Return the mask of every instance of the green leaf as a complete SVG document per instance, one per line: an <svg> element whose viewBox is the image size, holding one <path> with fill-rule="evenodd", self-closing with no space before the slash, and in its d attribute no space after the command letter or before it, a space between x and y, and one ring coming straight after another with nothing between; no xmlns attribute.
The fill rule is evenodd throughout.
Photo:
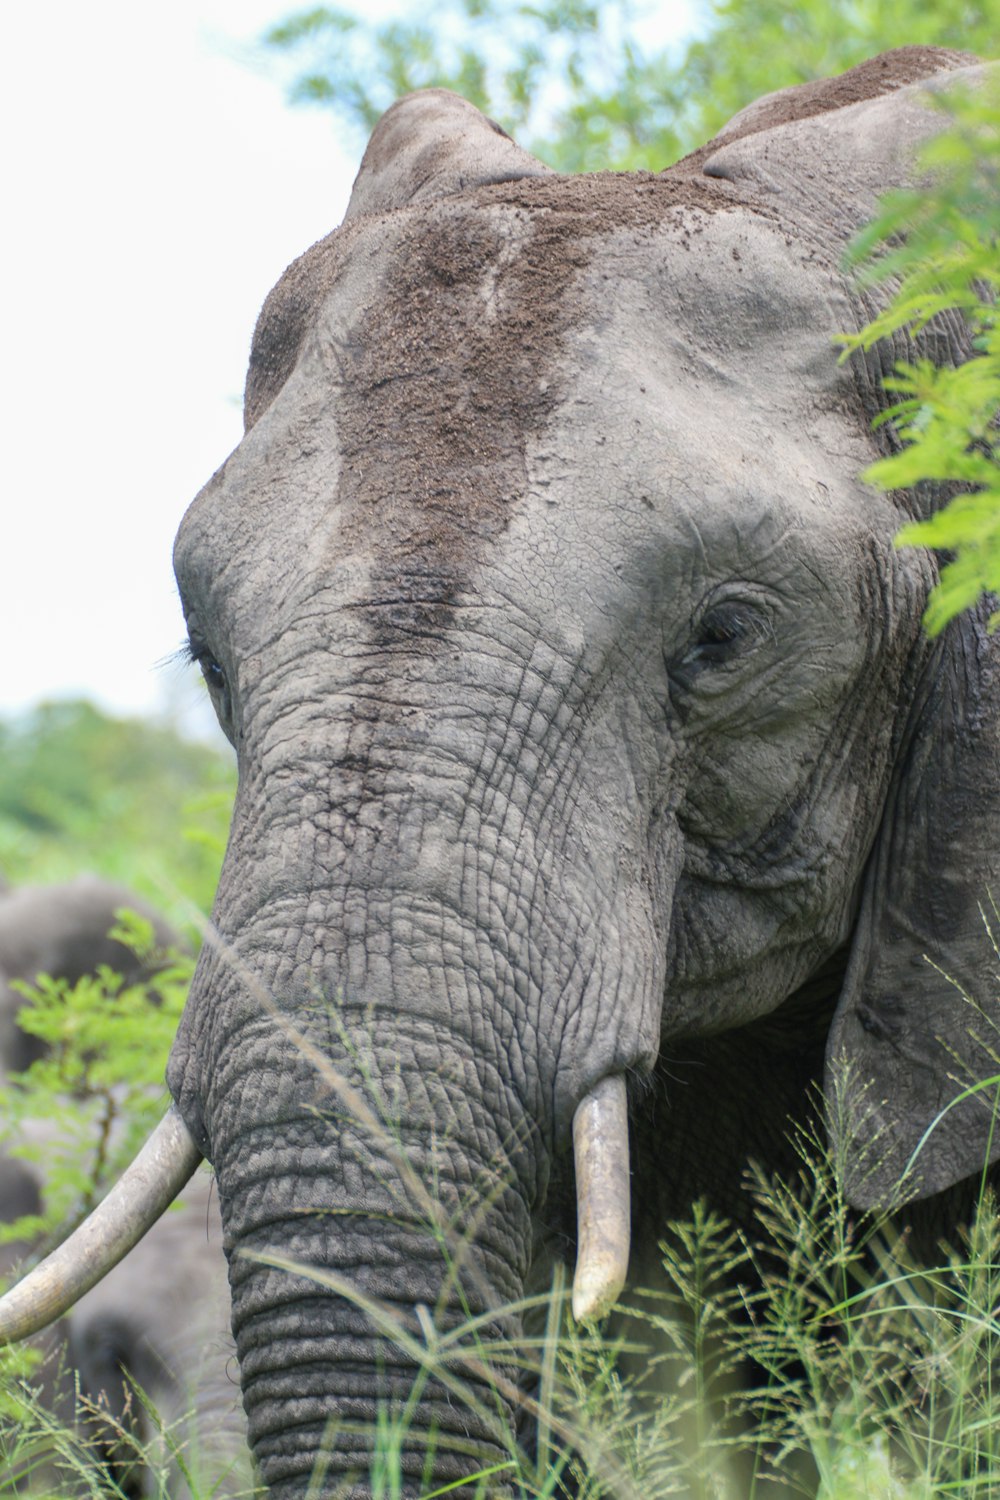
<svg viewBox="0 0 1000 1500"><path fill-rule="evenodd" d="M964 488L948 505L923 521L905 526L896 539L898 546L926 546L945 552L939 582L928 601L924 624L932 635L984 596L1000 592L1000 342L996 303L1000 286L1000 87L984 88L977 94L953 91L935 100L950 125L926 146L919 161L927 180L920 190L887 196L876 219L857 237L846 258L868 287L898 282L889 304L863 329L842 339L844 358L902 330L914 338L946 315L964 320L973 357L955 367L923 358L897 365L883 387L901 398L880 414L874 425L896 434L899 448L870 467L863 476L881 489L903 491L930 484Z"/></svg>

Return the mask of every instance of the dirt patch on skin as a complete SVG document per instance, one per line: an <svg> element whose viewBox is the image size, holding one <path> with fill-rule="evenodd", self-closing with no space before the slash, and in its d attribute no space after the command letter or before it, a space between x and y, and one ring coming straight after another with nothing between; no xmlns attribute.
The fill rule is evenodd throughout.
<svg viewBox="0 0 1000 1500"><path fill-rule="evenodd" d="M926 78L937 72L962 68L976 63L978 59L970 53L922 46L912 46L893 50L868 60L839 75L790 87L752 107L752 122L747 130L738 129L724 137L728 140L738 139L741 135L809 117L877 97Z"/></svg>
<svg viewBox="0 0 1000 1500"><path fill-rule="evenodd" d="M588 174L569 178L558 175L471 189L460 198L471 206L488 199L574 217L578 236L588 239L620 224L647 224L686 206L711 209L740 201L731 190L702 174L702 166L713 153L741 137L879 96L942 71L954 70L977 62L972 53L914 45L897 49L866 61L840 75L787 88L746 108L733 128L659 174ZM366 221L349 222L313 246L288 269L265 302L254 336L244 402L245 425L249 429L281 388L293 368L306 330L337 280ZM744 206L767 215L768 205L743 199Z"/></svg>
<svg viewBox="0 0 1000 1500"><path fill-rule="evenodd" d="M691 217L692 206L732 206L732 191L711 185L695 193L647 178L531 179L473 193L468 200L447 199L407 221L382 274L380 292L350 335L342 360L346 377L337 402L342 461L339 500L342 510L341 542L374 553L371 605L376 632L406 633L410 647L441 637L495 540L505 531L528 486L525 450L548 423L564 395L566 333L577 330L583 317L578 281L611 232L649 236L677 209L680 222Z"/></svg>
<svg viewBox="0 0 1000 1500"><path fill-rule="evenodd" d="M702 177L687 178L682 182L654 173L600 173L526 179L474 189L465 194L414 210L399 210L413 219L407 261L423 225L445 215L471 225L475 210L503 204L532 215L543 213L550 218L544 229L539 222L539 249L555 254L551 268L529 250L524 277L540 275L539 290L552 293L588 258L579 255L577 246L621 227L650 228L670 217L679 219L689 207L709 212L720 207L733 208L739 200L730 185ZM351 221L316 243L287 269L266 300L255 329L244 396L244 423L248 431L276 397L296 364L302 341L328 295L335 289L359 240L366 232L369 223L363 218ZM427 266L431 286L438 286L454 253L439 245L428 257L416 252L416 269ZM421 302L411 266L404 274L398 296L390 277L387 296L398 305L401 295L412 304ZM459 263L468 258L460 244L454 251ZM758 211L774 216L767 204L757 204Z"/></svg>
<svg viewBox="0 0 1000 1500"><path fill-rule="evenodd" d="M327 295L333 290L344 271L360 226L356 222L334 231L315 244L289 266L266 299L255 326L244 393L244 429L249 431L281 390L295 366L305 335L314 322Z"/></svg>
<svg viewBox="0 0 1000 1500"><path fill-rule="evenodd" d="M336 324L336 287L351 256L376 255L381 265L378 290L337 336L337 424L342 463L337 503L341 510L340 544L373 554L372 625L419 650L422 638L439 638L494 539L503 533L527 486L525 449L549 420L562 395L565 335L580 326L580 300L572 288L610 233L632 231L640 238L674 222L682 236L695 236L706 215L737 203L732 185L706 179L675 182L652 174L596 174L569 178L545 177L487 186L417 208L355 221L317 245L291 267L268 299L255 335L246 395L247 426L252 425L275 397L295 365L302 339L325 304Z"/></svg>
<svg viewBox="0 0 1000 1500"><path fill-rule="evenodd" d="M788 87L754 102L736 116L716 138L666 170L670 172L698 172L703 164L717 149L749 135L875 98L944 71L952 71L975 64L980 60L975 55L957 50L920 46L909 46L885 52L854 67L840 75Z"/></svg>

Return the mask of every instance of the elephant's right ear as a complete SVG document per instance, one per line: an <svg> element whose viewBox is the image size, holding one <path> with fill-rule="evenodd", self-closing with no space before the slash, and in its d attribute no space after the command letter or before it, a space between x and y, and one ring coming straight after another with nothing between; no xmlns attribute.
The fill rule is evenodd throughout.
<svg viewBox="0 0 1000 1500"><path fill-rule="evenodd" d="M363 214L382 213L416 202L425 202L488 184L553 174L552 170L515 144L503 129L464 99L444 89L431 89L411 94L396 102L380 119L366 149L345 217L345 222Z"/></svg>
<svg viewBox="0 0 1000 1500"><path fill-rule="evenodd" d="M942 1190L1000 1156L999 1089L993 1082L1000 1073L1000 923L1000 638L987 632L988 604L953 620L928 656L867 876L851 959L827 1050L827 1095L837 1155L846 1166L847 1197L858 1207L889 1206L902 1193L920 1197Z"/></svg>

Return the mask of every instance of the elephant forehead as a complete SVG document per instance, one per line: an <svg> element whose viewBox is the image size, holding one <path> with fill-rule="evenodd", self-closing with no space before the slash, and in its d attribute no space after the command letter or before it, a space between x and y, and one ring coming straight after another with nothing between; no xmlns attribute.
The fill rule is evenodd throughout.
<svg viewBox="0 0 1000 1500"><path fill-rule="evenodd" d="M617 233L579 277L576 295L589 314L565 336L562 401L535 452L583 461L593 470L596 505L629 496L651 508L709 515L714 504L727 516L752 496L777 521L840 530L853 524L879 529L879 508L890 531L899 523L890 505L875 501L859 481L860 472L876 456L851 369L838 361L835 337L853 323L850 294L835 267L773 223L740 211L686 216L684 224L641 243Z"/></svg>
<svg viewBox="0 0 1000 1500"><path fill-rule="evenodd" d="M708 215L692 213L641 244L619 232L606 245L600 264L587 268L577 294L596 310L590 320L602 345L602 361L626 379L630 370L647 373L700 407L706 418L737 427L744 416L748 427L758 431L762 417L770 427L801 428L802 417L812 408L829 409L832 401L853 424L861 417L849 368L838 364L835 339L854 322L849 291L828 254L774 222L742 209Z"/></svg>
<svg viewBox="0 0 1000 1500"><path fill-rule="evenodd" d="M510 205L448 203L358 222L323 243L279 284L265 308L255 339L247 390L249 429L242 445L193 505L178 544L178 563L187 570L199 548L232 561L259 548L260 537L281 533L280 556L301 545L317 563L354 557L376 582L385 573L390 594L404 575L445 596L456 590L504 527L525 488L523 450L529 434L543 425L555 402L560 335L574 313L564 290L588 255L584 239L569 232L565 215L547 224Z"/></svg>
<svg viewBox="0 0 1000 1500"><path fill-rule="evenodd" d="M707 212L732 204L737 197L730 184L695 175L679 180L647 174L589 175L566 178L555 176L482 189L419 207L353 219L314 246L289 267L266 301L255 332L246 389L246 423L251 427L287 380L308 331L318 323L333 293L340 323L349 322L380 301L389 310L395 289L415 286L423 295L423 306L404 308L407 324L435 310L430 299L445 286L469 287L477 267L493 278L517 262L515 284L531 280L530 322L538 330L577 270L608 235L624 225L646 231L693 208Z"/></svg>
<svg viewBox="0 0 1000 1500"><path fill-rule="evenodd" d="M575 461L583 444L608 444L616 456L619 488L644 488L643 464L699 476L709 458L718 466L759 449L761 431L789 431L805 407L845 409L849 378L837 372L831 337L847 317L846 300L836 306L835 277L762 215L734 202L725 185L714 200L692 204L659 180L623 178L528 184L358 222L322 243L279 284L258 326L248 385L249 434L192 510L187 539L210 544L212 574L239 566L256 601L267 581L284 592L288 578L328 573L332 559L364 603L403 605L433 596L445 625L454 602L486 562L494 562L513 518L537 501L538 453ZM582 509L600 501L600 485L582 483L574 499Z"/></svg>
<svg viewBox="0 0 1000 1500"><path fill-rule="evenodd" d="M859 476L876 455L851 371L838 363L835 334L851 324L851 303L836 268L772 223L740 210L704 215L690 212L646 238L623 229L610 236L576 282L575 293L586 315L564 335L560 400L541 434L529 438L528 461L534 504L522 508L511 525L511 547L553 559L553 583L565 585L568 567L626 580L630 566L644 598L666 590L683 616L690 612L689 585L796 569L803 579L818 568L824 592L839 601L860 573L859 550L890 552L899 517L890 499L871 493Z"/></svg>

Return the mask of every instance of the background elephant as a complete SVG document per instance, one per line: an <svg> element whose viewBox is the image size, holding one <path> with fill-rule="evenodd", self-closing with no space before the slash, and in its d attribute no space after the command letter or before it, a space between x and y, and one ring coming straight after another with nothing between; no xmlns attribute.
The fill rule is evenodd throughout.
<svg viewBox="0 0 1000 1500"><path fill-rule="evenodd" d="M153 1471L136 1462L137 1443L168 1471L170 1496L185 1497L189 1491L173 1452L194 1472L210 1477L213 1495L232 1496L252 1493L243 1417L236 1389L228 1294L217 1199L207 1174L197 1175L177 1208L157 1223L128 1259L81 1299L56 1331L45 1338L46 1366L42 1376L43 1402L65 1422L74 1419L74 1382L79 1382L84 1429L99 1445L126 1494L157 1494ZM123 907L150 919L158 948L178 947L179 939L166 922L131 890L89 874L69 882L47 886L7 888L0 894L0 1062L4 1075L27 1068L42 1051L43 1043L19 1029L16 1018L24 1000L9 982L15 978L33 982L40 973L75 982L106 964L132 984L151 972L133 953L108 935ZM7 1223L40 1211L45 1169L4 1154L0 1159L0 1219ZM168 1437L159 1440L147 1409L134 1392L135 1382L155 1406ZM31 1246L5 1246L0 1258L7 1273ZM29 1125L34 1139L46 1140L53 1122L38 1120Z"/></svg>
<svg viewBox="0 0 1000 1500"><path fill-rule="evenodd" d="M46 1361L32 1379L45 1409L67 1425L74 1422L126 1496L170 1495L172 1500L190 1500L187 1472L195 1478L194 1494L232 1497L256 1494L237 1382L234 1349L229 1323L229 1299L217 1201L211 1176L200 1172L175 1208L157 1222L128 1258L79 1301L66 1318L38 1338ZM38 1180L27 1163L5 1156L0 1159L0 1216L5 1222L41 1209ZM0 1269L9 1274L31 1247L20 1243L0 1251ZM68 1482L65 1472L34 1469L32 1493L37 1493L40 1476L62 1490Z"/></svg>
<svg viewBox="0 0 1000 1500"><path fill-rule="evenodd" d="M692 157L658 175L555 176L464 102L434 90L391 108L370 141L343 227L293 265L266 301L250 355L244 441L193 502L174 552L192 646L240 764L239 791L214 917L167 1073L179 1114L217 1173L243 1390L253 1449L272 1495L362 1493L376 1414L413 1393L413 1342L474 1316L488 1347L519 1336L515 1304L567 1224L571 1124L630 1081L637 1275L649 1269L659 1225L698 1194L737 1214L747 1158L783 1161L788 1115L804 1116L811 1085L824 1078L855 1205L889 1202L915 1152L907 1190L929 1197L965 1177L1000 1148L979 1098L942 1113L967 1078L993 1072L996 997L978 905L998 871L998 651L980 610L931 643L920 629L935 560L892 545L901 520L939 502L938 493L874 495L858 477L894 429L871 430L884 372L908 345L837 365L832 339L870 316L840 267L844 246L939 123L923 91L982 76L967 56L912 48L759 102ZM430 1443L439 1485L502 1457L493 1388L473 1371L465 1405L442 1378L421 1388L402 1459L407 1484L419 1489ZM935 320L920 347L942 361L967 358L960 320Z"/></svg>
<svg viewBox="0 0 1000 1500"><path fill-rule="evenodd" d="M180 938L148 904L125 887L92 874L83 874L70 881L42 886L0 887L0 1056L5 1072L24 1070L44 1051L42 1042L18 1028L17 1017L24 1000L11 986L13 979L33 983L40 972L72 983L106 965L131 985L150 971L133 952L108 934L116 923L115 912L126 907L151 921L157 947L180 946Z"/></svg>
<svg viewBox="0 0 1000 1500"><path fill-rule="evenodd" d="M184 1468L196 1478L194 1494L230 1497L255 1495L229 1318L229 1299L217 1198L210 1175L202 1171L188 1186L178 1207L162 1217L127 1258L76 1304L68 1320L68 1367L77 1374L90 1419L90 1430L100 1445L107 1466L128 1495L167 1494L174 1500L189 1500ZM156 1408L158 1427L135 1392L136 1385ZM152 1458L150 1467L137 1461L137 1445ZM161 1466L168 1475L165 1491L154 1474ZM97 1411L109 1414L103 1425Z"/></svg>

